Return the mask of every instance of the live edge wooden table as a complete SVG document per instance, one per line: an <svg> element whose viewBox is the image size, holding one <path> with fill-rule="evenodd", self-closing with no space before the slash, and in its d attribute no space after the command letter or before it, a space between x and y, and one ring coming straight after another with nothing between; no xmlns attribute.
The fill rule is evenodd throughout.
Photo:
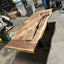
<svg viewBox="0 0 64 64"><path fill-rule="evenodd" d="M34 51L38 42L41 38L43 35L47 25L47 21L51 15L52 13L52 9L47 9L49 10L46 10L34 13L29 19L25 22L24 23L17 31L12 39L5 47L6 48L12 49L24 52L30 53L34 53Z"/></svg>

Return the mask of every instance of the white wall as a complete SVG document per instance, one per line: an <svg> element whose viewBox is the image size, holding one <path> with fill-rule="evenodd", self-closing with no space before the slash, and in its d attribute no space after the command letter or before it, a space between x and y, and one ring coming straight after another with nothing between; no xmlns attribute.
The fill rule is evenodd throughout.
<svg viewBox="0 0 64 64"><path fill-rule="evenodd" d="M38 0L38 5L42 4L42 0Z"/></svg>

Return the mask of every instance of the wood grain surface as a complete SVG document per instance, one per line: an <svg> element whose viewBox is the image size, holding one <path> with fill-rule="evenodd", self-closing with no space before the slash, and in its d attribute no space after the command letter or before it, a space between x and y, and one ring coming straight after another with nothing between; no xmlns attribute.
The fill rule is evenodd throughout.
<svg viewBox="0 0 64 64"><path fill-rule="evenodd" d="M49 17L50 17L52 13L52 9L48 9L50 10L46 10L34 13L29 19L25 22L24 23L17 31L12 39L5 47L8 48L13 49L24 52L33 53L34 53L35 48L38 42L43 35L47 25L47 21Z"/></svg>

